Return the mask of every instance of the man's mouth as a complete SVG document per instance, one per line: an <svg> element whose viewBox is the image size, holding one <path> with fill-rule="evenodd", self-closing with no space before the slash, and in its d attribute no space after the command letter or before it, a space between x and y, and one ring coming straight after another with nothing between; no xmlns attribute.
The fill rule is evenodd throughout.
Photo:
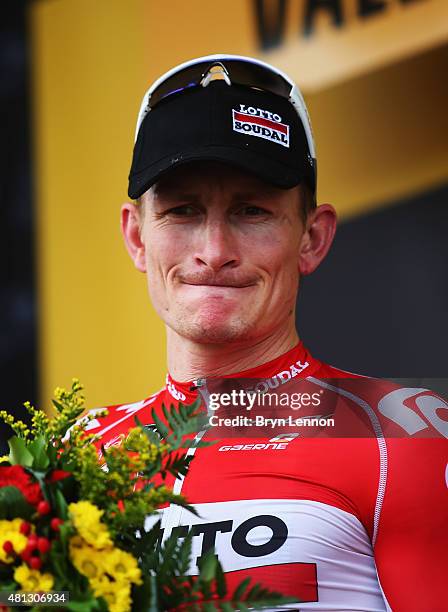
<svg viewBox="0 0 448 612"><path fill-rule="evenodd" d="M183 281L183 284L191 285L192 286L207 287L230 288L245 288L256 284L252 282L248 283L233 283L211 282L210 281L204 282L189 282Z"/></svg>

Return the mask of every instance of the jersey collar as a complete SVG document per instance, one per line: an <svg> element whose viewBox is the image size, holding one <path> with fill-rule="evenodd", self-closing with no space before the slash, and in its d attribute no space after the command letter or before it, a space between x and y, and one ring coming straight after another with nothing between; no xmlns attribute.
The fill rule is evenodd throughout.
<svg viewBox="0 0 448 612"><path fill-rule="evenodd" d="M319 361L313 358L304 346L301 340L297 345L290 350L274 359L258 366L235 373L220 377L221 378L245 378L274 379L281 374L283 379L288 376L283 373L287 372L290 378L298 377L303 378L314 374L320 365ZM202 384L203 379L198 379L186 382L180 382L173 379L169 373L166 375L166 386L167 390L174 399L187 403L193 402L198 396L197 388Z"/></svg>

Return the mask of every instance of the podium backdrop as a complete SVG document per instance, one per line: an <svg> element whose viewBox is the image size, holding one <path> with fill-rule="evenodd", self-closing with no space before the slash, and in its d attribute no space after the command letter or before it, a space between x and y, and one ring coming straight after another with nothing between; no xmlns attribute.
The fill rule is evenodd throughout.
<svg viewBox="0 0 448 612"><path fill-rule="evenodd" d="M31 102L33 126L35 194L34 204L38 349L37 359L41 398L46 403L55 385L66 386L75 375L85 383L90 406L138 400L161 387L165 370L164 328L150 305L144 277L134 269L123 247L119 230L119 208L125 198L136 116L141 97L148 84L174 64L202 54L221 52L256 55L287 69L304 88L317 142L319 202L333 202L344 224L347 254L338 260L337 252L320 278L329 284L304 283L304 306L299 308L299 328L316 356L331 357L335 364L354 370L383 362L381 352L399 347L390 372L377 370L371 374L407 375L399 370L409 352L406 342L413 329L391 336L380 319L388 319L392 330L400 328L403 312L412 302L412 282L417 286L434 271L433 263L423 261L408 284L394 283L394 278L416 262L401 249L413 249L412 235L426 219L431 229L425 243L431 249L433 233L447 217L422 213L430 193L437 193L437 211L447 192L440 189L448 179L447 121L448 93L446 86L448 25L447 3L443 0L329 3L326 9L316 2L254 2L247 0L205 3L201 0L158 2L146 0L41 0L30 4L29 23L31 46ZM417 327L434 312L444 312L448 291L439 268L432 286L425 285L427 309L412 324ZM353 313L358 297L355 290L348 296L336 281L354 263L369 292L358 303L359 322L352 333ZM376 215L397 202L421 207L417 217L403 213L407 223L396 221L385 245L380 229L390 222ZM417 346L412 364L417 371L426 361ZM351 357L341 352L350 338L354 348ZM322 315L333 321L321 331ZM440 243L440 256L444 262L447 255ZM379 338L374 354L369 343ZM402 308L384 306L388 299ZM360 257L366 257L365 278ZM355 239L363 235L362 248ZM365 226L354 225L364 218Z"/></svg>

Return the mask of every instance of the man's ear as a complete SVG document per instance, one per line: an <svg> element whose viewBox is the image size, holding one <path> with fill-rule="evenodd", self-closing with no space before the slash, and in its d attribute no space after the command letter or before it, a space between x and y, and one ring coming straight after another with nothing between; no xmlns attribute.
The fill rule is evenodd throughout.
<svg viewBox="0 0 448 612"><path fill-rule="evenodd" d="M139 212L137 209L138 205L131 202L127 202L122 205L121 212L121 230L127 250L134 263L135 267L142 272L146 272L145 245L140 236L140 221Z"/></svg>
<svg viewBox="0 0 448 612"><path fill-rule="evenodd" d="M305 230L301 242L299 257L299 270L301 275L306 275L312 273L318 266L326 256L333 241L336 229L337 217L336 212L333 206L329 204L324 204L319 206L308 214Z"/></svg>

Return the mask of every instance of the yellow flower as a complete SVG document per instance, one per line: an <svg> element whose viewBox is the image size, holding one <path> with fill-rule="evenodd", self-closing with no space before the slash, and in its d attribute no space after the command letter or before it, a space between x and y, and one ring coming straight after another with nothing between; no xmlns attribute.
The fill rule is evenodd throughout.
<svg viewBox="0 0 448 612"><path fill-rule="evenodd" d="M109 612L129 612L131 609L130 583L125 584L111 580L104 575L101 579L90 581L95 597L103 597L107 602Z"/></svg>
<svg viewBox="0 0 448 612"><path fill-rule="evenodd" d="M23 522L23 519L18 518L11 520L0 520L0 562L11 563L14 561L14 556L6 553L3 547L4 543L8 541L12 544L15 553L18 554L22 553L27 543L27 537L20 533L20 527Z"/></svg>
<svg viewBox="0 0 448 612"><path fill-rule="evenodd" d="M95 549L79 536L73 536L69 543L69 552L72 563L79 572L88 578L89 584L95 597L103 597L107 603L109 612L129 612L131 608L131 583L142 584L141 572L136 559L129 553L113 547L100 550Z"/></svg>
<svg viewBox="0 0 448 612"><path fill-rule="evenodd" d="M104 553L103 561L104 571L108 573L114 579L119 582L132 582L136 584L142 584L141 571L135 558L131 554L114 547L113 549Z"/></svg>
<svg viewBox="0 0 448 612"><path fill-rule="evenodd" d="M104 511L100 509L89 501L81 501L69 504L69 509L74 525L78 532L85 541L96 549L101 549L110 546L113 544L106 526L100 522L102 516Z"/></svg>
<svg viewBox="0 0 448 612"><path fill-rule="evenodd" d="M131 609L131 604L130 587L123 587L115 588L108 592L103 595L109 607L109 612L129 612Z"/></svg>
<svg viewBox="0 0 448 612"><path fill-rule="evenodd" d="M16 554L21 554L25 548L27 544L27 537L24 535L20 533L16 532L12 532L10 535L9 539L12 543L14 550Z"/></svg>
<svg viewBox="0 0 448 612"><path fill-rule="evenodd" d="M7 462L9 462L9 455L3 455L5 456L0 456L0 463Z"/></svg>
<svg viewBox="0 0 448 612"><path fill-rule="evenodd" d="M70 558L73 564L80 573L84 575L89 579L97 577L104 572L101 566L101 556L103 552L100 553L87 544L79 537L76 536L71 539L69 545Z"/></svg>
<svg viewBox="0 0 448 612"><path fill-rule="evenodd" d="M52 575L48 573L41 574L38 570L30 569L25 563L15 569L14 574L14 579L21 587L23 591L43 592L47 592L52 590L54 582L54 579Z"/></svg>
<svg viewBox="0 0 448 612"><path fill-rule="evenodd" d="M86 545L84 541L79 535L74 535L76 536L72 536L69 543L70 547L78 548L82 548Z"/></svg>

